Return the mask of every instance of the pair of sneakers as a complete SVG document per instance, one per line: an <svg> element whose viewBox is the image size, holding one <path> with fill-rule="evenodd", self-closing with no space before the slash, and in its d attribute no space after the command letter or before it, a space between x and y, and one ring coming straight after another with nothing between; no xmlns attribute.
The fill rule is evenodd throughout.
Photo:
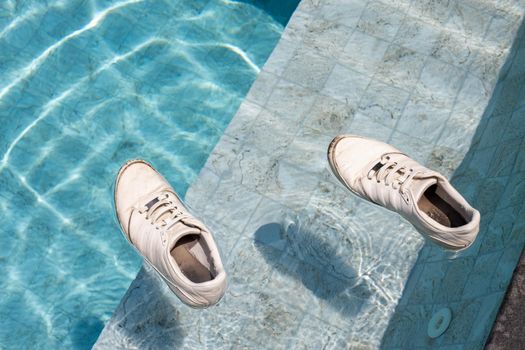
<svg viewBox="0 0 525 350"><path fill-rule="evenodd" d="M115 186L115 207L118 219L125 237L159 274L171 289L183 302L192 307L201 308L216 304L222 297L226 289L226 274L215 242L208 228L190 213L169 183L150 165L142 160L134 160L126 163L119 171ZM462 250L471 245L479 230L480 215L451 185L442 175L423 166L390 145L379 141L352 135L344 135L334 138L328 149L328 160L333 173L345 187L358 196L398 213L414 225L422 235L442 247L453 250Z"/></svg>

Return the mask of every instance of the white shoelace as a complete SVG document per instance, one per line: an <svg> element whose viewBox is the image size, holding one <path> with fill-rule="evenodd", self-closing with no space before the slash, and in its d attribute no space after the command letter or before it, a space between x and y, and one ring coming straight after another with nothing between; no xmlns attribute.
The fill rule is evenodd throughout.
<svg viewBox="0 0 525 350"><path fill-rule="evenodd" d="M153 225L158 229L163 228L167 230L174 226L177 222L190 216L180 210L171 199L171 195L168 193L163 193L153 199L141 208L139 210L140 215L146 213L146 220L150 220Z"/></svg>
<svg viewBox="0 0 525 350"><path fill-rule="evenodd" d="M384 182L385 187L392 185L392 188L399 191L408 202L407 190L406 190L410 185L414 177L418 174L424 171L421 167L414 169L412 160L408 158L402 161L392 161L390 155L395 154L403 154L401 153L387 153L382 156L380 160L367 174L367 178L372 181L375 176L378 183Z"/></svg>

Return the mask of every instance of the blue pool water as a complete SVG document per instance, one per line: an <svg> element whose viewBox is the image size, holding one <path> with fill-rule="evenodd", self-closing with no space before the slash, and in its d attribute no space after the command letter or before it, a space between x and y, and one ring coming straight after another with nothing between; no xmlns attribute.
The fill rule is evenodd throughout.
<svg viewBox="0 0 525 350"><path fill-rule="evenodd" d="M210 1L112 0L39 1L1 1L0 6L0 207L1 214L0 260L0 308L0 348L87 348L92 345L139 268L140 260L121 237L112 209L112 186L117 169L126 159L139 157L150 160L182 195L196 176L278 40L287 21L298 1L280 2L214 0Z"/></svg>

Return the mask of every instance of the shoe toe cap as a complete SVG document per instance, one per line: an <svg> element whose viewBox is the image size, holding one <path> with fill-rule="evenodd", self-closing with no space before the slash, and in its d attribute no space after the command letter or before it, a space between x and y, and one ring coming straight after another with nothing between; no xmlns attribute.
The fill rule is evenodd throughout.
<svg viewBox="0 0 525 350"><path fill-rule="evenodd" d="M334 169L349 183L361 176L365 176L368 171L367 167L372 162L380 159L382 155L389 152L398 151L393 147L380 141L352 135L338 137L332 141L330 160Z"/></svg>
<svg viewBox="0 0 525 350"><path fill-rule="evenodd" d="M125 211L136 204L139 199L147 195L164 186L169 186L169 185L160 174L147 163L141 160L135 160L127 163L120 170L115 186L115 203L118 211Z"/></svg>

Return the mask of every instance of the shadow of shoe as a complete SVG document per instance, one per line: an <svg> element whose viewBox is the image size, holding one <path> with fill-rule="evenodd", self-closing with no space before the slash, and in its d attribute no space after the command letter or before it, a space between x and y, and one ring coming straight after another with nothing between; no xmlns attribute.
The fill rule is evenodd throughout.
<svg viewBox="0 0 525 350"><path fill-rule="evenodd" d="M356 272L337 252L337 248L319 239L316 232L311 231L304 225L290 221L284 224L270 223L261 226L254 234L255 247L261 252L268 263L281 274L289 276L299 281L318 298L326 301L330 307L346 316L351 316L359 312L362 304L371 296L371 292L366 282L358 276ZM281 258L282 254L275 254L277 250L282 251L285 257Z"/></svg>

